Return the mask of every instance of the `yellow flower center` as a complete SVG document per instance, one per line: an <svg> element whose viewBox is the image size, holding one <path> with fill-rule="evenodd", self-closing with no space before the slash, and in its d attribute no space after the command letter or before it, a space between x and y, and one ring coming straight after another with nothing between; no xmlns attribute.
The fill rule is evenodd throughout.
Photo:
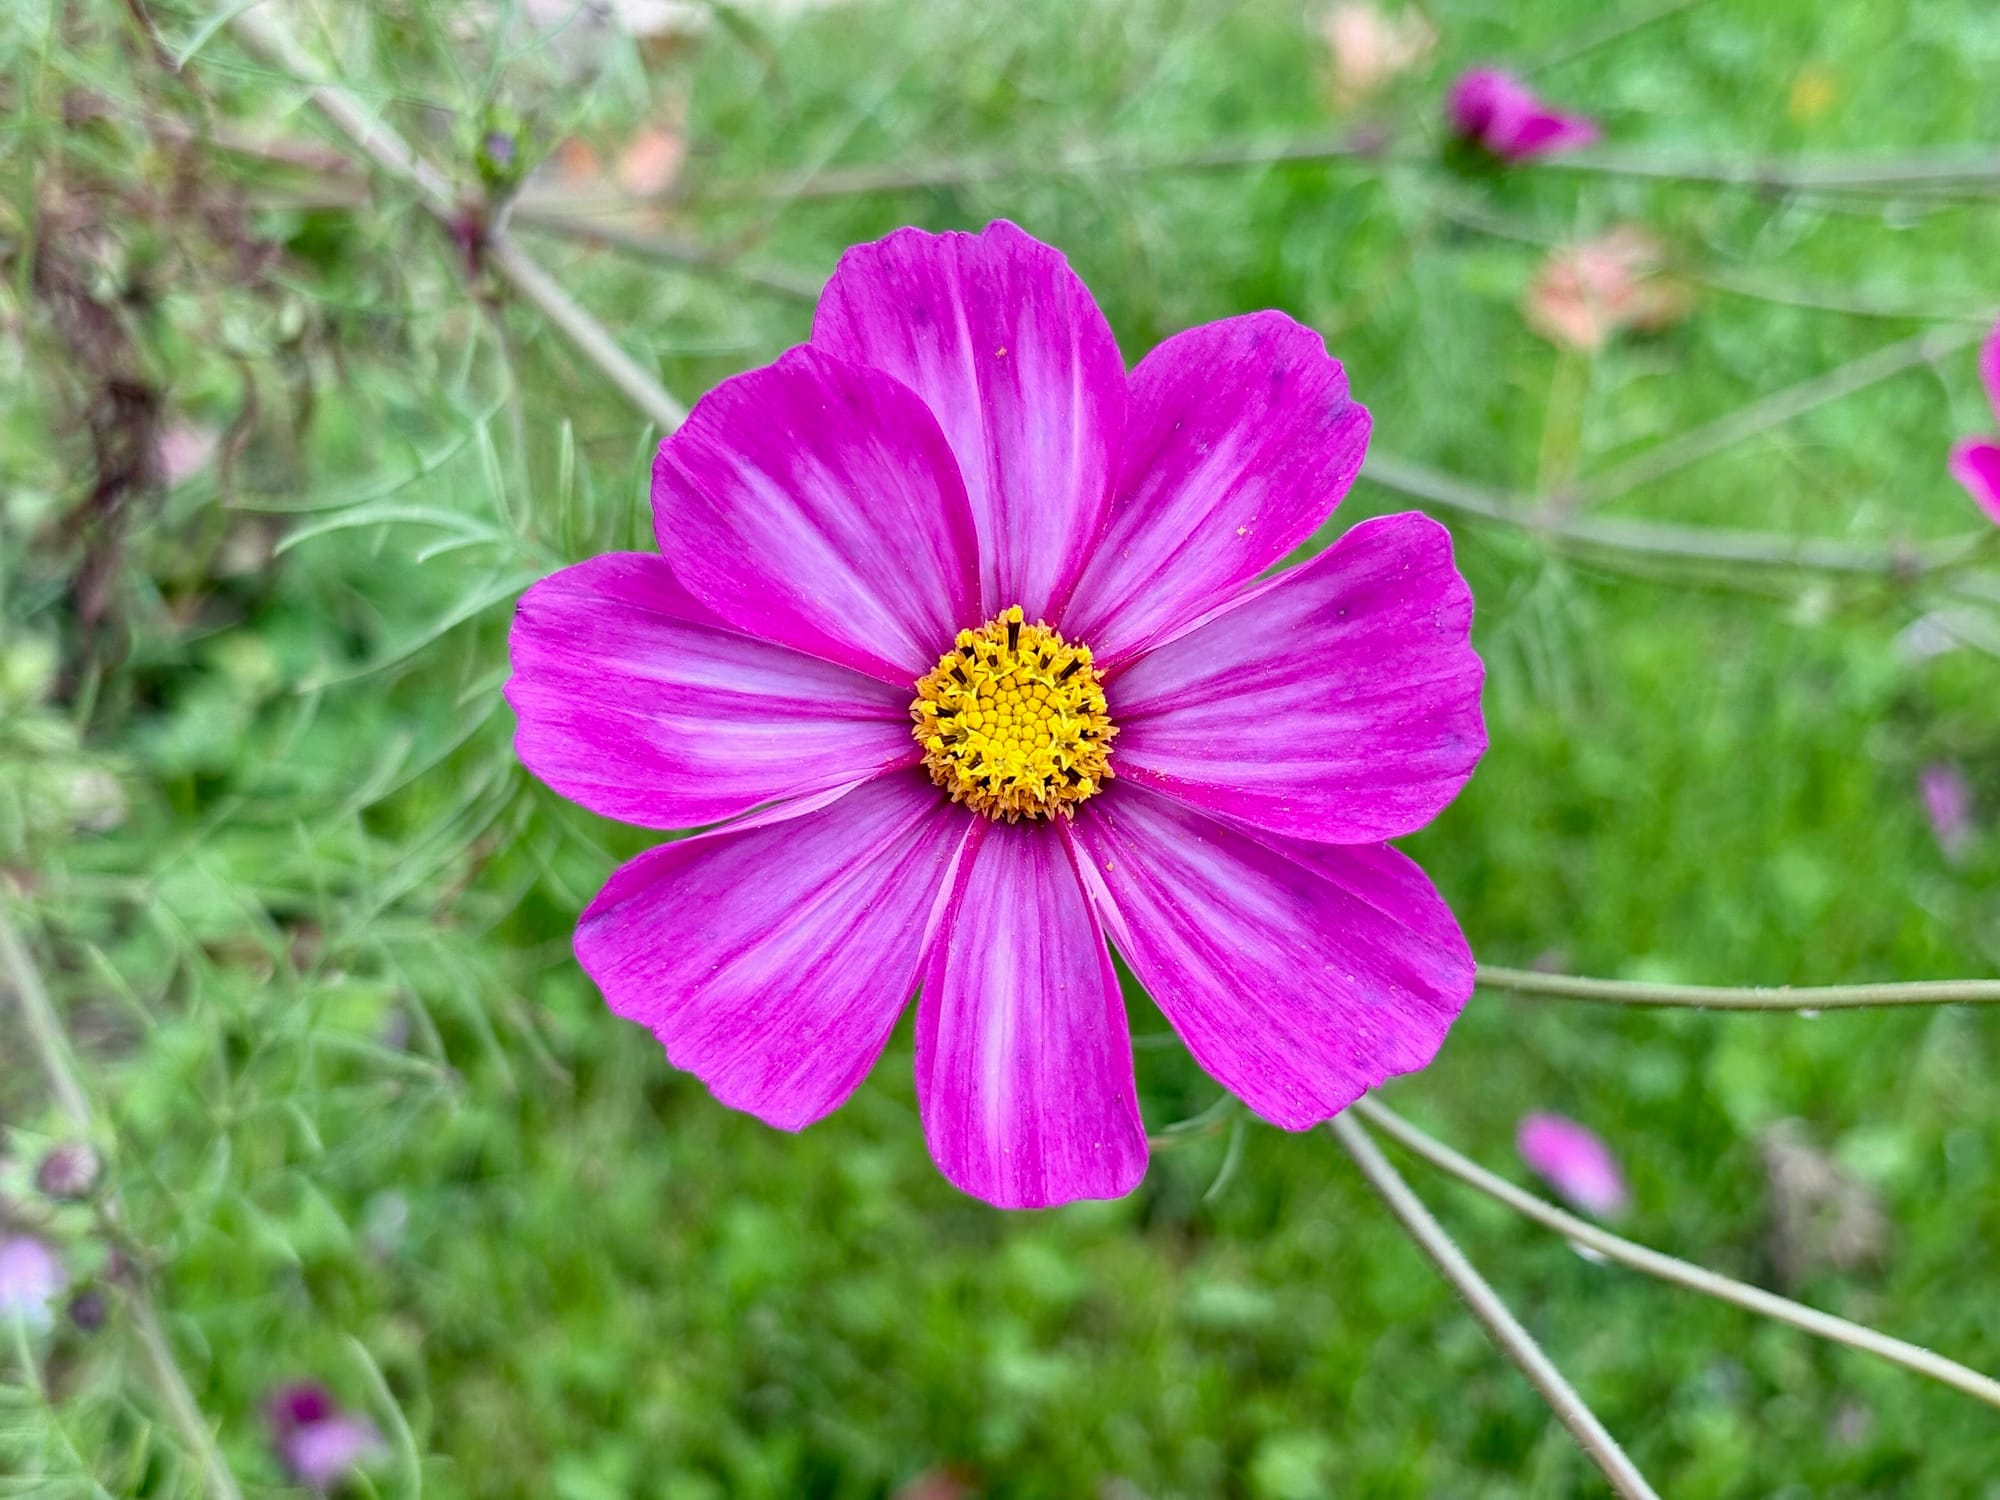
<svg viewBox="0 0 2000 1500"><path fill-rule="evenodd" d="M955 800L995 820L1068 816L1112 777L1108 748L1117 731L1109 716L1100 676L1087 646L1072 646L1047 624L1026 622L1018 604L975 630L962 630L935 668L918 681L910 712L929 776Z"/></svg>

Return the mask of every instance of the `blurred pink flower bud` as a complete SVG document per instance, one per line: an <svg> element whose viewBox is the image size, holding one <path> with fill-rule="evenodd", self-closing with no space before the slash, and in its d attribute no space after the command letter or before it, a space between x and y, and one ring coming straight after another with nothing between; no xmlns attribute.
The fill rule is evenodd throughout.
<svg viewBox="0 0 2000 1500"><path fill-rule="evenodd" d="M1594 120L1552 109L1515 77L1498 69L1482 68L1467 71L1455 82L1448 97L1447 114L1453 133L1512 163L1587 146L1599 139L1600 131Z"/></svg>
<svg viewBox="0 0 2000 1500"><path fill-rule="evenodd" d="M101 1171L101 1164L95 1151L86 1143L73 1141L60 1144L49 1151L38 1167L35 1179L38 1191L49 1197L59 1199L79 1199L87 1196L95 1186Z"/></svg>
<svg viewBox="0 0 2000 1500"><path fill-rule="evenodd" d="M1948 860L1958 861L1969 848L1974 830L1972 793L1964 774L1954 763L1934 762L1924 767L1919 775L1919 791L1930 826L1940 849Z"/></svg>
<svg viewBox="0 0 2000 1500"><path fill-rule="evenodd" d="M1597 1135L1572 1120L1550 1113L1534 1113L1522 1118L1517 1131L1517 1149L1524 1163L1572 1205L1601 1219L1621 1216L1629 1201L1625 1180L1609 1148Z"/></svg>
<svg viewBox="0 0 2000 1500"><path fill-rule="evenodd" d="M1331 90L1336 104L1351 105L1361 103L1399 75L1409 71L1427 59L1437 40L1436 29L1422 13L1410 8L1392 16L1365 0L1340 0L1323 12L1318 25L1329 55Z"/></svg>
<svg viewBox="0 0 2000 1500"><path fill-rule="evenodd" d="M327 1491L356 1469L378 1460L386 1451L376 1427L364 1417L343 1411L324 1387L314 1382L300 1382L280 1388L265 1402L265 1414L279 1461L294 1481L316 1491Z"/></svg>
<svg viewBox="0 0 2000 1500"><path fill-rule="evenodd" d="M1602 234L1549 252L1523 295L1523 315L1531 328L1554 343L1584 352L1600 351L1612 336L1625 329L1656 330L1681 319L1692 305L1687 287L1663 274L1667 251L1656 235L1639 225L1620 225Z"/></svg>

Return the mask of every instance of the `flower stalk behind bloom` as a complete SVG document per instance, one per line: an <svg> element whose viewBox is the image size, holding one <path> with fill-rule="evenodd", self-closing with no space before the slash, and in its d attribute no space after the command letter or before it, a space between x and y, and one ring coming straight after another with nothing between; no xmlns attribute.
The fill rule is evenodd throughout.
<svg viewBox="0 0 2000 1500"><path fill-rule="evenodd" d="M1596 143L1601 133L1593 119L1553 109L1513 75L1494 68L1476 68L1463 73L1452 86L1447 101L1447 119L1454 134L1505 161L1516 162L1577 149Z"/></svg>

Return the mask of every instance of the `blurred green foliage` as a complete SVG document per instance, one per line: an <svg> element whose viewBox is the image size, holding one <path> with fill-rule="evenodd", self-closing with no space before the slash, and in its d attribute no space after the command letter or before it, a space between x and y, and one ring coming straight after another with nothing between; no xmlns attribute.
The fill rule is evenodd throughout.
<svg viewBox="0 0 2000 1500"><path fill-rule="evenodd" d="M362 1493L556 1497L888 1494L921 1474L999 1496L1550 1496L1597 1493L1600 1482L1318 1132L1295 1137L1240 1122L1134 993L1143 1107L1163 1146L1128 1201L1006 1217L956 1195L927 1163L914 1110L907 1025L850 1106L797 1138L725 1111L603 1006L567 953L578 907L648 837L567 808L514 766L501 700L509 600L535 575L644 536L653 433L391 186L338 167L300 89L235 50L220 9L25 0L0 16L1 98L0 872L101 1106L128 1242L32 1193L32 1165L61 1130L10 1008L0 1008L0 1218L52 1236L83 1280L147 1264L196 1393L253 1492L280 1485L256 1408L282 1379L320 1377L390 1437ZM1009 216L1069 251L1133 357L1183 325L1275 305L1326 331L1388 450L1494 486L1540 495L2000 294L2000 205L1991 193L1765 191L1554 168L1471 175L1439 162L1436 101L1456 66L1507 58L1634 152L1863 153L2000 140L2000 13L1981 1L1696 3L1629 30L1591 0L1436 0L1437 52L1357 111L1331 104L1315 17L1284 0L715 7L696 35L640 41L532 6L400 3L291 12L326 67L467 184L511 180L496 128L545 179L584 141L609 174L642 128L684 139L688 161L644 232L726 250L721 268L626 257L521 223L521 239L684 398L806 336L812 284L855 239ZM1990 608L1978 581L1648 575L1650 565L1566 562L1528 531L1453 523L1478 598L1493 751L1461 802L1410 843L1489 960L1685 982L1802 982L1979 974L2000 960L2000 695L1988 650L1912 651L1927 612ZM2000 1017L1960 1010L1802 1018L1632 1013L1481 995L1430 1072L1390 1090L1395 1104L1502 1168L1521 1112L1555 1107L1604 1133L1635 1179L1635 1235L1760 1283L1776 1276L1762 1133L1791 1117L1885 1207L1894 1235L1872 1264L1810 1268L1802 1297L1990 1368L2000 1363ZM1608 1268L1412 1167L1413 1178L1664 1493L1676 1496L2000 1496L2000 1425L1961 1395ZM1607 503L1608 513L1891 543L1974 530L1942 457L1987 416L1965 352L1885 380ZM59 1332L0 1392L0 1494L194 1494L114 1305L103 1333ZM1517 306L1545 246L1629 220L1656 229L1700 298L1684 324L1586 356L1538 339ZM1368 158L1209 171L1173 166L1224 141L1299 139L1365 122L1393 143ZM1926 831L1914 778L1936 758L1965 767L1985 822L1956 865ZM957 185L823 196L802 190L818 171L964 157L988 169ZM1149 157L1150 170L1048 169L1063 151ZM1404 502L1364 481L1336 524Z"/></svg>

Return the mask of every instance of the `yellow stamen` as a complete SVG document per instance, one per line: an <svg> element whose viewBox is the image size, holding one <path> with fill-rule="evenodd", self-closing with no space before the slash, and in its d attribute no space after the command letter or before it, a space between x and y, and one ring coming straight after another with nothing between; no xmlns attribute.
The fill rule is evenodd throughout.
<svg viewBox="0 0 2000 1500"><path fill-rule="evenodd" d="M997 820L1068 815L1112 777L1108 748L1117 731L1109 716L1100 677L1087 646L1072 646L1044 623L1028 624L1018 604L976 630L960 630L955 644L917 684L911 714L928 773L956 801Z"/></svg>

